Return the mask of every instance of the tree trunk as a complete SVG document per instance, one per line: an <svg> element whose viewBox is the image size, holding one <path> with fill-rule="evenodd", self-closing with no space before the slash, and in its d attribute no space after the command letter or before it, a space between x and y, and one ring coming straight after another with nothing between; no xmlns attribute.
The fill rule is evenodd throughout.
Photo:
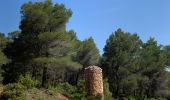
<svg viewBox="0 0 170 100"><path fill-rule="evenodd" d="M32 74L32 78L36 79L36 70L34 65L33 64Z"/></svg>
<svg viewBox="0 0 170 100"><path fill-rule="evenodd" d="M47 88L47 84L48 86L47 81L47 67L44 67L43 70L42 83L42 87L43 87Z"/></svg>

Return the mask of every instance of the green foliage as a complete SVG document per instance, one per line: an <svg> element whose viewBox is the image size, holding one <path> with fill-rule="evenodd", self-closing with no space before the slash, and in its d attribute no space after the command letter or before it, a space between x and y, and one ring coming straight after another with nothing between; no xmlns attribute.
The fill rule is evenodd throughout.
<svg viewBox="0 0 170 100"><path fill-rule="evenodd" d="M76 61L75 61L73 56L75 56L76 52L77 42L75 41L78 41L74 35L73 31L66 32L66 30L65 26L69 19L72 14L72 13L69 8L67 10L63 4L52 4L51 0L48 0L43 2L39 2L31 3L33 2L25 3L21 8L21 12L22 16L20 28L21 32L15 31L17 32L12 32L10 33L8 38L12 40L11 43L9 43L5 49L5 53L10 60L11 58L11 62L3 67L4 71L5 71L3 74L4 78L3 82L6 83L16 82L18 79L20 75L25 75L25 73L31 73L33 78L37 79L40 82L38 83L43 82L41 84L46 87L48 85L44 85L49 83L47 79L48 77L52 77L50 80L57 82L62 82L66 81L63 77L66 77L62 75L64 75L66 71L66 70L70 70L76 74L78 70L82 66ZM52 73L57 73L57 69L62 69L60 70L61 74L60 75L54 74ZM12 77L14 76L17 78L10 79L10 77ZM60 80L57 79L62 76ZM56 77L55 80L53 77ZM74 84L76 80L75 79ZM61 59L59 58L62 57Z"/></svg>
<svg viewBox="0 0 170 100"><path fill-rule="evenodd" d="M165 74L166 74L165 70L166 64L166 57L162 54L161 50L161 46L157 45L157 42L152 38L151 38L143 45L142 56L141 54L141 59L143 59L142 66L143 69L141 71L142 75L148 77L149 81L148 79L147 86L148 86L147 95L150 97L156 97L156 91L158 91L159 90L161 85L165 79Z"/></svg>
<svg viewBox="0 0 170 100"><path fill-rule="evenodd" d="M75 92L76 88L68 83L64 83L63 85L62 83L63 90L63 94L69 97L71 97L71 93L72 94Z"/></svg>
<svg viewBox="0 0 170 100"><path fill-rule="evenodd" d="M12 41L18 38L21 33L20 31L14 31L9 33L8 34L8 39Z"/></svg>
<svg viewBox="0 0 170 100"><path fill-rule="evenodd" d="M101 60L101 64L104 71L104 75L108 78L109 85L113 95L116 98L124 98L128 97L137 98L139 97L144 99L145 98L150 98L154 97L156 98L163 97L167 98L168 96L167 90L168 92L170 88L164 88L163 90L162 85L164 87L168 86L163 82L166 80L166 76L167 72L165 70L168 64L166 53L168 54L168 51L164 52L169 48L166 48L162 50L160 45L158 45L156 41L152 38L151 38L145 43L143 43L137 35L124 32L120 29L118 29L113 35L112 33L106 43L103 56ZM163 92L165 93L160 93Z"/></svg>
<svg viewBox="0 0 170 100"><path fill-rule="evenodd" d="M79 80L76 87L77 88L76 91L72 96L73 100L86 100L86 94L84 90L85 90L84 85L84 83L85 85L84 80Z"/></svg>
<svg viewBox="0 0 170 100"><path fill-rule="evenodd" d="M6 46L8 42L8 40L3 33L0 32L0 49L4 49Z"/></svg>
<svg viewBox="0 0 170 100"><path fill-rule="evenodd" d="M21 18L22 16L20 27L21 31L16 31L9 33L8 39L9 37L10 42L7 46L4 51L7 56L11 61L3 67L4 72L3 75L4 77L3 82L4 84L15 82L19 79L20 75L24 75L27 73L31 73L34 79L38 80L39 85L47 88L51 84L67 82L72 84L76 84L78 80L78 71L84 66L93 64L97 64L99 59L99 53L94 42L92 38L90 38L84 41L80 41L76 36L76 33L72 30L67 32L65 26L72 14L71 10L66 8L63 4L52 4L52 0L47 0L43 2L29 2L22 5L21 10Z"/></svg>
<svg viewBox="0 0 170 100"><path fill-rule="evenodd" d="M59 85L54 86L56 87L53 86L49 86L48 91L49 96L50 95L54 95L61 92L62 91L62 87Z"/></svg>
<svg viewBox="0 0 170 100"><path fill-rule="evenodd" d="M86 100L87 96L86 98L86 93L84 91L84 81L82 80L80 80L77 85L78 86L73 86L67 83L62 84L63 91L62 92L64 95L68 97L72 100Z"/></svg>
<svg viewBox="0 0 170 100"><path fill-rule="evenodd" d="M137 88L132 86L132 85L136 86L136 80L138 75L134 75L140 66L138 61L140 48L142 43L138 36L136 34L132 35L130 33L126 33L124 32L120 29L119 29L114 33L116 34L111 34L108 40L107 40L105 48L104 49L104 53L101 62L102 67L104 71L104 75L109 78L108 79L110 87L110 89L115 97L117 97L120 95L130 95L128 94L132 92L126 92L126 90L133 90L133 88L135 89ZM128 87L131 86L133 87Z"/></svg>
<svg viewBox="0 0 170 100"><path fill-rule="evenodd" d="M40 41L38 41L41 48L40 52L38 53L43 53L40 55L56 56L67 56L71 55L74 51L73 48L74 50L74 43L72 39L70 38L72 38L69 34L64 31L60 31L62 32L48 32L40 33L38 36L38 40Z"/></svg>
<svg viewBox="0 0 170 100"><path fill-rule="evenodd" d="M25 88L22 84L16 83L14 84L8 84L5 88L3 92L3 99L6 100L26 100L24 93Z"/></svg>
<svg viewBox="0 0 170 100"><path fill-rule="evenodd" d="M105 85L103 85L104 89L104 100L113 100L112 94L109 89L109 84L107 79L105 79L103 84Z"/></svg>
<svg viewBox="0 0 170 100"><path fill-rule="evenodd" d="M8 61L8 60L2 51L0 51L0 65L6 64Z"/></svg>
<svg viewBox="0 0 170 100"><path fill-rule="evenodd" d="M74 69L78 69L81 68L81 65L78 63L72 61L70 57L47 57L49 58L45 57L39 57L41 58L37 58L33 59L32 63L34 63L38 65L42 65L41 64L50 68L51 66L56 67L54 66L59 67L69 67Z"/></svg>
<svg viewBox="0 0 170 100"><path fill-rule="evenodd" d="M19 79L19 83L26 87L28 89L35 87L37 84L38 83L34 80L32 80L31 76L28 74L24 76L20 76Z"/></svg>
<svg viewBox="0 0 170 100"><path fill-rule="evenodd" d="M78 50L77 55L76 57L79 62L84 66L82 67L86 67L90 65L97 65L99 61L100 56L99 53L99 52L96 46L92 37L91 37L87 39L81 43L81 45Z"/></svg>
<svg viewBox="0 0 170 100"><path fill-rule="evenodd" d="M9 61L9 60L4 53L4 49L6 46L8 42L8 40L3 33L0 33L0 81L1 83L3 79L2 74L3 73L2 66L8 63Z"/></svg>
<svg viewBox="0 0 170 100"><path fill-rule="evenodd" d="M8 42L8 41L4 34L2 33L0 33L0 66L7 63L8 61L7 57L6 56L3 52L3 50L6 46Z"/></svg>
<svg viewBox="0 0 170 100"><path fill-rule="evenodd" d="M30 2L25 4L21 7L22 19L20 27L22 31L26 34L32 33L31 34L35 33L46 32L58 31L56 30L58 30L64 26L65 28L65 25L68 20L72 14L72 13L68 8L67 10L63 4L57 4L53 5L51 1L52 0L48 0L44 2L38 2L34 3Z"/></svg>

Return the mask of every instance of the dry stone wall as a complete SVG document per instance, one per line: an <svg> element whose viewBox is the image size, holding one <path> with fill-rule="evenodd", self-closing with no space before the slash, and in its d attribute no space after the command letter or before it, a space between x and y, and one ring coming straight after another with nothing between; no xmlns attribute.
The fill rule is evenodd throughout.
<svg viewBox="0 0 170 100"><path fill-rule="evenodd" d="M103 95L103 82L102 69L100 67L96 66L90 66L86 68L85 69L84 73L85 77L85 89L88 95L91 96L98 98L98 100L102 100L104 98Z"/></svg>

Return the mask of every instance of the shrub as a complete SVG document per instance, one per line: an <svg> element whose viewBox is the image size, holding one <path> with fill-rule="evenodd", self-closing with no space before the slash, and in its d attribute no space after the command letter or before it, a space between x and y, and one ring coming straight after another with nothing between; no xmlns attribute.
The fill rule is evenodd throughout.
<svg viewBox="0 0 170 100"><path fill-rule="evenodd" d="M72 94L76 91L76 87L73 86L68 83L64 83L61 85L63 89L61 90L63 90L63 94L68 97L71 97L71 93Z"/></svg>
<svg viewBox="0 0 170 100"><path fill-rule="evenodd" d="M83 90L84 85L84 81L82 80L80 80L77 85L78 86L73 86L68 83L66 83L62 84L62 89L63 87L62 91L64 91L62 93L66 96L70 98L72 100L86 100L86 95L84 91L83 92L84 88Z"/></svg>
<svg viewBox="0 0 170 100"><path fill-rule="evenodd" d="M19 83L20 83L25 86L27 87L27 89L35 87L37 84L37 82L33 80L32 79L30 75L28 74L24 76L21 75L19 78Z"/></svg>
<svg viewBox="0 0 170 100"><path fill-rule="evenodd" d="M5 88L2 94L4 96L2 96L4 100L26 100L24 93L25 88L22 84L16 83L12 84L8 84Z"/></svg>
<svg viewBox="0 0 170 100"><path fill-rule="evenodd" d="M49 86L47 91L49 95L54 95L61 92L62 90L61 86L59 85L55 85L55 87L51 86Z"/></svg>
<svg viewBox="0 0 170 100"><path fill-rule="evenodd" d="M79 80L76 87L76 91L74 92L75 93L71 95L72 99L75 100L87 100L86 94L84 90L84 82L86 81L82 80Z"/></svg>
<svg viewBox="0 0 170 100"><path fill-rule="evenodd" d="M104 100L113 100L112 95L112 94L109 89L109 84L106 78L104 81L104 86L103 84L104 88Z"/></svg>

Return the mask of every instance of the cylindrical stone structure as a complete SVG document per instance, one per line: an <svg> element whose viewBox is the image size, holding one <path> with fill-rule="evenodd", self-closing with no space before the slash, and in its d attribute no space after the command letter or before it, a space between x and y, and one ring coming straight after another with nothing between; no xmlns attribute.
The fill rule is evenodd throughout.
<svg viewBox="0 0 170 100"><path fill-rule="evenodd" d="M100 67L96 66L90 66L86 68L85 69L84 73L85 77L85 89L88 95L96 98L99 100L103 100L104 96L103 98L104 94L103 96L103 82L102 69Z"/></svg>

